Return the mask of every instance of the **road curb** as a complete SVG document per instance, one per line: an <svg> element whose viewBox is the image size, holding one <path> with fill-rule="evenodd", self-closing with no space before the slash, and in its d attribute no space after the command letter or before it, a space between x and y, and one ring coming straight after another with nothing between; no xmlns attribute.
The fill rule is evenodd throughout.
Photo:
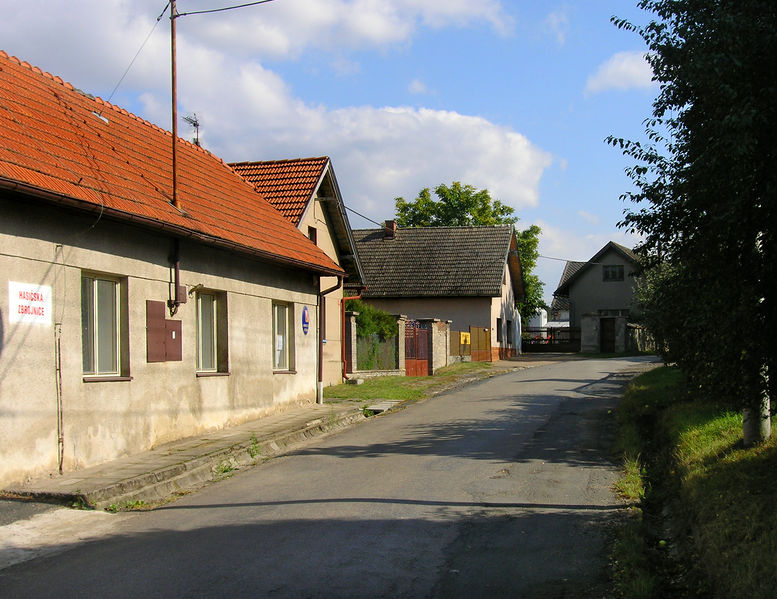
<svg viewBox="0 0 777 599"><path fill-rule="evenodd" d="M339 414L317 418L288 430L267 434L247 433L239 441L207 451L191 458L140 473L130 474L124 479L101 486L95 486L67 491L36 489L8 489L5 493L15 496L85 508L101 509L141 502L148 504L158 503L193 490L209 482L227 478L240 469L247 468L288 452L301 442L350 426L366 419L360 408Z"/></svg>

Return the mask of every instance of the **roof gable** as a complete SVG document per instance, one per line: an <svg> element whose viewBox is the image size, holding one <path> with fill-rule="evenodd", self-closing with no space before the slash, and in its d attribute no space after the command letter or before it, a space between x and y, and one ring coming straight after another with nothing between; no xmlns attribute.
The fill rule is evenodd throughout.
<svg viewBox="0 0 777 599"><path fill-rule="evenodd" d="M387 237L384 229L355 230L354 234L359 255L365 272L367 287L363 297L438 297L477 296L496 297L501 295L505 266L510 269L516 300L523 297L523 282L514 231L510 224L496 226L399 228L393 237Z"/></svg>
<svg viewBox="0 0 777 599"><path fill-rule="evenodd" d="M264 200L220 159L209 152L182 139L178 140L178 193L182 210L172 206L171 134L118 107L78 91L71 84L0 52L0 186L83 209L101 210L106 216L154 227L161 227L176 235L193 235L204 241L280 263L317 272L339 274L341 269Z"/></svg>
<svg viewBox="0 0 777 599"><path fill-rule="evenodd" d="M318 187L329 163L329 157L315 157L284 160L231 163L230 165L237 173L254 186L256 190L286 218L297 227L307 207Z"/></svg>
<svg viewBox="0 0 777 599"><path fill-rule="evenodd" d="M320 157L270 161L258 161L230 163L231 167L248 182L289 221L298 227L317 196L330 222L330 230L336 244L340 262L348 274L347 287L359 287L363 285L364 275L355 248L353 235L331 161L327 156Z"/></svg>
<svg viewBox="0 0 777 599"><path fill-rule="evenodd" d="M637 266L639 261L638 257L633 251L626 247L617 243L610 241L591 258L586 262L567 261L566 265L560 281L554 295L564 296L568 296L570 286L586 271L593 266L600 264L600 260L609 252L614 252L619 255L625 260Z"/></svg>

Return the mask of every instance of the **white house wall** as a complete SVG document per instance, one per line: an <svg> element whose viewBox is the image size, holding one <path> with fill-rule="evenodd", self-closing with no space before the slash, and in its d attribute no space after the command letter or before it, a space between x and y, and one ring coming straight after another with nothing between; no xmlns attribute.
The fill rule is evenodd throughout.
<svg viewBox="0 0 777 599"><path fill-rule="evenodd" d="M494 297L491 301L491 343L493 359L504 358L520 352L521 326L520 315L515 306L515 297L509 269L505 264L500 298ZM497 319L501 319L501 342L497 341ZM508 343L508 320L512 329L512 343Z"/></svg>
<svg viewBox="0 0 777 599"><path fill-rule="evenodd" d="M16 484L35 476L55 472L58 466L58 421L62 420L64 471L82 468L208 430L254 419L294 402L311 402L315 400L317 352L317 281L313 274L283 268L185 241L180 244L180 281L189 290L198 285L227 294L229 374L197 377L196 302L193 295L170 319L181 321L182 361L147 363L146 340L146 300L167 301L170 278L171 239L93 216L77 217L46 205L0 199L0 343L0 485ZM126 278L129 342L129 379L88 383L82 372L81 279L84 270ZM41 323L11 322L9 290L11 282L50 287L52 314ZM272 372L272 301L288 303L294 313L290 333L294 347L294 365L287 373ZM304 334L300 319L306 306L311 320L308 333ZM57 355L61 357L61 372L57 371Z"/></svg>

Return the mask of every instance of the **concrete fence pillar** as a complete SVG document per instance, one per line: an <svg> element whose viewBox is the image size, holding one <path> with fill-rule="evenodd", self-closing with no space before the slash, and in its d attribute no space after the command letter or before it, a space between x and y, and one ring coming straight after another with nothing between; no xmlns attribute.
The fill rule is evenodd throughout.
<svg viewBox="0 0 777 599"><path fill-rule="evenodd" d="M356 318L359 313L352 311L345 311L345 330L344 334L346 365L346 373L352 373L358 369L357 362L357 335Z"/></svg>
<svg viewBox="0 0 777 599"><path fill-rule="evenodd" d="M625 353L626 349L626 317L620 316L615 319L615 353Z"/></svg>
<svg viewBox="0 0 777 599"><path fill-rule="evenodd" d="M406 315L400 315L402 314L396 316L398 325L397 342L398 370L402 371L403 376L406 372L405 351L405 327L407 319L408 319Z"/></svg>
<svg viewBox="0 0 777 599"><path fill-rule="evenodd" d="M589 313L582 315L580 320L581 334L581 353L600 353L600 319L599 314Z"/></svg>
<svg viewBox="0 0 777 599"><path fill-rule="evenodd" d="M430 349L431 365L430 375L435 373L437 369L448 365L450 340L450 321L442 321L439 319L430 318L418 320L431 330L431 345Z"/></svg>

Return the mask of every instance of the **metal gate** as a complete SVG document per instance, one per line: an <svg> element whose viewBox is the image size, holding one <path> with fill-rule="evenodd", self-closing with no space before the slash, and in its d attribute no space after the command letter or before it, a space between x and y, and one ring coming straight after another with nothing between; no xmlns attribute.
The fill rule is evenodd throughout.
<svg viewBox="0 0 777 599"><path fill-rule="evenodd" d="M570 352L575 353L580 351L581 347L581 329L576 327L543 327L539 328L524 328L522 335L522 352L527 353L556 352Z"/></svg>
<svg viewBox="0 0 777 599"><path fill-rule="evenodd" d="M413 321L408 320L405 324L405 368L407 376L428 376L430 371L431 343L431 330L428 325Z"/></svg>

